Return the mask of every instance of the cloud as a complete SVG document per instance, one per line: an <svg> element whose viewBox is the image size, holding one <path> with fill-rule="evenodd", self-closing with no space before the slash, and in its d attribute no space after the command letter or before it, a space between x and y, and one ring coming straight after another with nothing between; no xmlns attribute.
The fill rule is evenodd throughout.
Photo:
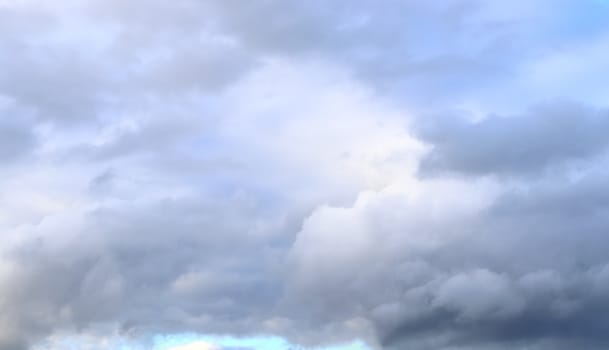
<svg viewBox="0 0 609 350"><path fill-rule="evenodd" d="M603 244L608 220L606 107L591 87L604 85L602 59L580 59L579 48L603 58L607 26L596 14L604 9L596 2L537 1L521 4L460 0L437 3L405 0L381 2L211 1L65 1L49 6L31 1L0 2L0 51L11 53L0 58L0 301L0 348L7 350L128 347L150 348L155 335L177 333L250 337L314 348L362 340L375 349L605 349L609 343L606 319L609 257Z"/></svg>
<svg viewBox="0 0 609 350"><path fill-rule="evenodd" d="M70 131L52 128L42 134L42 148L46 163L28 163L29 175L9 180L24 183L48 204L35 208L32 202L5 204L14 210L6 212L2 225L16 229L5 233L3 256L10 269L1 279L12 287L4 291L7 302L4 312L6 322L15 325L14 332L4 331L7 342L19 341L24 344L54 332L68 332L109 323L127 332L192 331L243 335L261 332L285 332L285 322L273 312L277 300L281 299L283 259L302 217L320 200L337 203L347 201L363 187L385 185L383 170L398 171L384 161L394 154L416 154L421 147L400 130L400 114L385 103L376 102L368 90L360 88L334 68L303 64L297 67L281 64L264 68L227 91L216 103L229 116L210 125L198 122L196 115L185 114L182 119L191 128L181 127L177 120L169 124L163 117L135 114L126 119L108 120L101 130L85 123ZM313 103L289 119L276 119L305 97ZM292 76L291 84L258 89L277 76ZM283 104L260 103L260 94L274 94ZM227 157L226 166L206 166L216 157ZM315 102L312 91L326 90L329 97ZM329 77L315 77L307 73L327 69ZM350 170L361 173L347 182L341 179ZM299 186L294 193L280 193L284 185ZM335 118L334 124L318 129L318 122ZM304 147L308 136L316 139L316 148ZM202 154L199 146L209 145L208 155ZM347 130L340 126L348 120L353 126ZM68 141L60 137L69 132L74 134ZM14 195L25 199L26 190ZM385 115L382 124L375 113ZM262 142L261 135L268 135L268 142ZM327 156L317 157L322 148ZM366 147L369 142L377 144L375 148ZM233 150L238 148L246 151L241 154ZM217 140L205 140L212 134ZM6 191L13 187L7 182Z"/></svg>
<svg viewBox="0 0 609 350"><path fill-rule="evenodd" d="M5 112L6 122L0 124L0 161L7 162L19 159L34 150L36 143L36 135L30 130L28 130L28 126L18 122L11 122L10 119L19 118L19 115L10 115L10 112Z"/></svg>
<svg viewBox="0 0 609 350"><path fill-rule="evenodd" d="M594 349L606 346L604 325L588 324L602 313L603 274L606 264L606 256L595 246L600 237L604 220L597 215L604 205L597 201L593 211L578 211L578 206L571 206L566 194L582 186L595 186L596 179L586 178L581 180L560 182L553 187L553 196L559 193L566 196L559 199L543 194L550 189L533 189L496 198L486 214L478 214L479 222L470 224L465 230L474 233L460 240L450 243L429 255L423 264L414 265L426 275L426 280L405 288L402 296L376 311L381 332L386 332L385 343L390 349L411 346L422 348L460 348L529 346L535 349L568 348L578 343ZM533 209L524 203L546 199L546 204Z"/></svg>
<svg viewBox="0 0 609 350"><path fill-rule="evenodd" d="M447 115L422 122L417 134L431 145L432 149L424 158L419 166L422 175L446 172L462 173L468 175L513 175L537 173L549 167L570 161L586 159L603 153L609 141L602 132L609 124L609 113L604 110L599 110L570 103L553 103L535 108L525 115L512 117L491 116L479 121L469 121L457 115Z"/></svg>

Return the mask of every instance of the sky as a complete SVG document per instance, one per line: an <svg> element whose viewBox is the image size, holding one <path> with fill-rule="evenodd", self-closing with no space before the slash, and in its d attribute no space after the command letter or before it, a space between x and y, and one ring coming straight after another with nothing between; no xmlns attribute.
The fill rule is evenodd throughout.
<svg viewBox="0 0 609 350"><path fill-rule="evenodd" d="M609 186L609 2L601 0L540 0L518 1L470 0L423 1L419 0L0 0L0 350L528 350L607 349L609 345Z"/></svg>

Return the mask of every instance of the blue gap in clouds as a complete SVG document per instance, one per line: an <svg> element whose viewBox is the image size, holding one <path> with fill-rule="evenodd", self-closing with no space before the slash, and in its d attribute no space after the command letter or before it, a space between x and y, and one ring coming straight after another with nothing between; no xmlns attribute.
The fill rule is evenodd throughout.
<svg viewBox="0 0 609 350"><path fill-rule="evenodd" d="M159 335L154 337L154 350L170 350L175 347L201 341L219 346L223 350L369 350L371 349L362 342L358 341L348 344L328 347L312 348L306 348L293 345L279 337L257 337L241 338L214 336L202 336L194 334L179 334L177 335Z"/></svg>

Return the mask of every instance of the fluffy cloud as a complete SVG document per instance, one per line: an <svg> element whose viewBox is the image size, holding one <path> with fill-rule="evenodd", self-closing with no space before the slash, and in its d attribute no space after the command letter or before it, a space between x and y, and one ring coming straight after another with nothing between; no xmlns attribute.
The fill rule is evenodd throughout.
<svg viewBox="0 0 609 350"><path fill-rule="evenodd" d="M489 1L457 0L438 4L419 1L341 2L252 1L77 1L64 0L52 6L30 1L0 1L0 82L0 348L10 350L66 348L95 349L125 346L147 348L153 335L185 332L239 336L272 335L308 347L363 340L373 348L460 349L605 349L609 343L606 318L609 283L609 256L602 245L609 222L607 179L607 111L589 86L602 86L602 61L579 62L578 48L605 56L606 22L596 16L609 10L600 2L532 1L528 4L508 5ZM562 81L563 66L570 78L585 69L587 82L576 88L548 89ZM212 344L197 343L174 349L216 349Z"/></svg>

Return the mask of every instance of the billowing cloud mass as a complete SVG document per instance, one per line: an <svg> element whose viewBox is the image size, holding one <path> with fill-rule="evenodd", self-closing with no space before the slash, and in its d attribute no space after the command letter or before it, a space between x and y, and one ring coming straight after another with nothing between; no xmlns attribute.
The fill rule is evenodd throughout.
<svg viewBox="0 0 609 350"><path fill-rule="evenodd" d="M609 343L609 252L606 247L609 224L609 114L606 63L609 58L609 6L601 0L504 2L480 0L421 1L415 0L350 1L118 0L59 1L1 0L0 5L0 335L0 350L102 349L148 349L157 335L190 334L242 337L277 337L297 346L323 347L360 340L373 349L507 350L607 349ZM178 349L227 349L207 341L176 345Z"/></svg>

